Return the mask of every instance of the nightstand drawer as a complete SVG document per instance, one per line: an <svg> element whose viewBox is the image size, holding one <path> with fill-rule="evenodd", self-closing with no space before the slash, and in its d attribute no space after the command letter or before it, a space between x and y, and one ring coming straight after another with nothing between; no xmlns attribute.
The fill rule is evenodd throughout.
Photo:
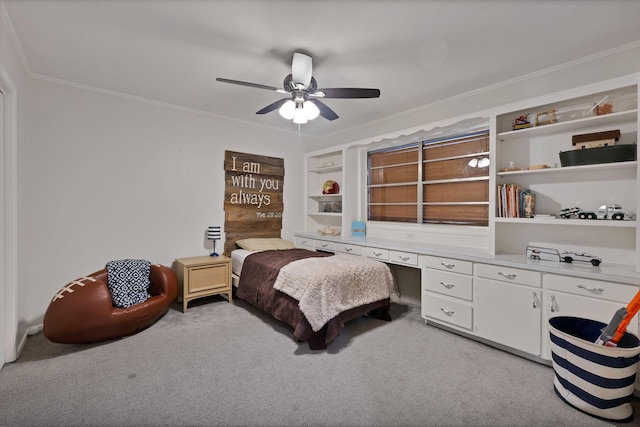
<svg viewBox="0 0 640 427"><path fill-rule="evenodd" d="M379 259L377 260L387 261L389 258L389 251L386 249L374 248L370 247L366 247L364 248L365 252L365 255L370 258Z"/></svg>
<svg viewBox="0 0 640 427"><path fill-rule="evenodd" d="M178 258L175 262L175 269L180 288L179 297L182 301L182 309L185 313L189 302L198 298L220 294L227 294L228 301L232 303L232 289L231 258L224 256L198 256L200 257Z"/></svg>
<svg viewBox="0 0 640 427"><path fill-rule="evenodd" d="M473 262L440 257L430 256L421 256L421 266L431 268L447 271L458 273L471 275L473 271Z"/></svg>
<svg viewBox="0 0 640 427"><path fill-rule="evenodd" d="M228 264L221 264L219 265L193 267L188 270L188 292L193 293L211 290L221 288L226 288L229 286L227 282L228 274Z"/></svg>

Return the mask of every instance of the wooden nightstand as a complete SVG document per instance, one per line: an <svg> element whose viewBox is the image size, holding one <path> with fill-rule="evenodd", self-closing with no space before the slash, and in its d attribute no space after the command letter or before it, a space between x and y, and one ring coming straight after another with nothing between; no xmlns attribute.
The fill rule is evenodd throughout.
<svg viewBox="0 0 640 427"><path fill-rule="evenodd" d="M175 265L176 273L180 284L183 306L183 313L186 312L188 302L195 299L207 296L219 294L228 294L228 302L232 302L231 258L224 256L201 256L197 257L181 258L176 259Z"/></svg>

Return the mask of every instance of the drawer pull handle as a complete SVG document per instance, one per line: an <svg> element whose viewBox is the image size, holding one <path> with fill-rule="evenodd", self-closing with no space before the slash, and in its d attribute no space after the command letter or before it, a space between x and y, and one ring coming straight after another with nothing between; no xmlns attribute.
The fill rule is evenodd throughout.
<svg viewBox="0 0 640 427"><path fill-rule="evenodd" d="M409 261L410 257L407 257L399 256L400 259L405 262Z"/></svg>
<svg viewBox="0 0 640 427"><path fill-rule="evenodd" d="M351 252L352 250L352 248L348 247L344 249L347 251L345 252Z"/></svg>
<svg viewBox="0 0 640 427"><path fill-rule="evenodd" d="M585 290L591 292L600 294L604 292L604 289L602 288L597 288L587 287L583 285L578 285L577 287Z"/></svg>
<svg viewBox="0 0 640 427"><path fill-rule="evenodd" d="M447 289L451 289L455 286L452 284L446 284L443 282L441 282L439 283Z"/></svg>
<svg viewBox="0 0 640 427"><path fill-rule="evenodd" d="M302 244L306 244L309 242L307 240L303 240L302 243Z"/></svg>
<svg viewBox="0 0 640 427"><path fill-rule="evenodd" d="M500 272L498 272L498 274L510 280L512 280L516 278L518 276L515 274L507 274Z"/></svg>
<svg viewBox="0 0 640 427"><path fill-rule="evenodd" d="M373 252L374 256L378 257L382 256L382 253L380 252Z"/></svg>
<svg viewBox="0 0 640 427"><path fill-rule="evenodd" d="M551 305L550 310L553 314L554 313L557 311L558 311L558 307L557 303L555 299L555 296L552 295L551 298Z"/></svg>
<svg viewBox="0 0 640 427"><path fill-rule="evenodd" d="M441 263L441 265L448 269L451 269L455 267L455 264L449 264Z"/></svg>
<svg viewBox="0 0 640 427"><path fill-rule="evenodd" d="M534 309L538 307L539 301L538 302L537 292L533 292L533 301L532 306Z"/></svg>
<svg viewBox="0 0 640 427"><path fill-rule="evenodd" d="M441 308L441 311L446 315L450 317L454 315L454 311L445 310L444 308Z"/></svg>
<svg viewBox="0 0 640 427"><path fill-rule="evenodd" d="M323 243L321 246L324 248L326 248L328 245L329 244Z"/></svg>

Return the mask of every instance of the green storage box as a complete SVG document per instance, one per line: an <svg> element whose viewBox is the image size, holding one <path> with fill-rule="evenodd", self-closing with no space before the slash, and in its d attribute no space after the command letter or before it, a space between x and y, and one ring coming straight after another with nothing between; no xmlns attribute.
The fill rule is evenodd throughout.
<svg viewBox="0 0 640 427"><path fill-rule="evenodd" d="M573 150L560 152L560 158L561 166L573 166L606 163L628 161L636 161L636 144L625 144L623 145L617 145Z"/></svg>

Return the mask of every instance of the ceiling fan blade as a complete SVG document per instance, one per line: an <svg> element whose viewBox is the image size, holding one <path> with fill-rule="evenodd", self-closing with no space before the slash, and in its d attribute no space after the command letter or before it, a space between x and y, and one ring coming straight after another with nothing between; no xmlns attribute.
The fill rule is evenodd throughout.
<svg viewBox="0 0 640 427"><path fill-rule="evenodd" d="M320 112L320 115L326 119L331 121L336 119L340 117L330 108L325 104L319 100L317 99L307 99L307 102L311 102L317 106Z"/></svg>
<svg viewBox="0 0 640 427"><path fill-rule="evenodd" d="M290 98L285 98L277 101L263 108L257 112L255 113L258 114L265 114L275 110L281 107L286 101L290 100Z"/></svg>
<svg viewBox="0 0 640 427"><path fill-rule="evenodd" d="M294 52L293 56L292 65L292 79L295 84L302 84L304 89L308 88L311 82L312 72L312 58L305 54L298 52Z"/></svg>
<svg viewBox="0 0 640 427"><path fill-rule="evenodd" d="M288 93L281 89L276 87L259 84L241 81L223 78L216 78L216 81L233 84L256 88L263 89L280 92L283 93Z"/></svg>
<svg viewBox="0 0 640 427"><path fill-rule="evenodd" d="M380 89L356 88L321 88L323 89L318 89L311 95L326 98L377 98L380 96Z"/></svg>

